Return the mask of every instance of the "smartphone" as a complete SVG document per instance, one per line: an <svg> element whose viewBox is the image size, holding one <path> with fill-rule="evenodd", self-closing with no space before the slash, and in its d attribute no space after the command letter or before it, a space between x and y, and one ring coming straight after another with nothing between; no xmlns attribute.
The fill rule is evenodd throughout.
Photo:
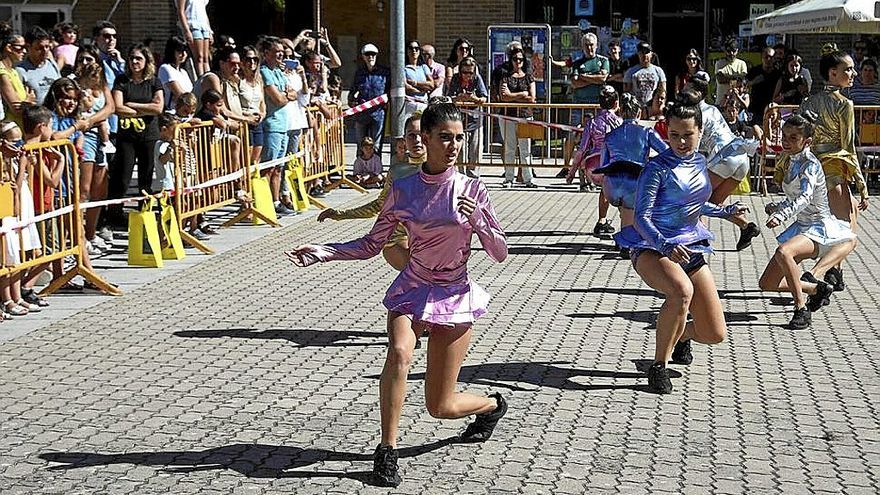
<svg viewBox="0 0 880 495"><path fill-rule="evenodd" d="M296 70L299 66L299 61L294 59L285 59L284 61L283 59L284 66L288 69L292 70Z"/></svg>

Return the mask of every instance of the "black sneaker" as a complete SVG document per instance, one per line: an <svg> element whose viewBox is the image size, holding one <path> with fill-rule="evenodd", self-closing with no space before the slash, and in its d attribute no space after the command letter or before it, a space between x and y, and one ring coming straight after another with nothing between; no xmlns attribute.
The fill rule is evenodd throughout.
<svg viewBox="0 0 880 495"><path fill-rule="evenodd" d="M37 295L33 289L22 289L21 292L22 297L27 303L41 307L46 307L50 304L44 299Z"/></svg>
<svg viewBox="0 0 880 495"><path fill-rule="evenodd" d="M671 356L671 362L675 364L690 365L693 361L691 339L683 341L679 341L675 346Z"/></svg>
<svg viewBox="0 0 880 495"><path fill-rule="evenodd" d="M379 444L374 453L374 464L372 476L372 480L375 485L383 487L397 487L403 481L398 472L398 454L397 450L390 446Z"/></svg>
<svg viewBox="0 0 880 495"><path fill-rule="evenodd" d="M794 314L792 318L789 323L789 328L793 330L797 330L804 329L808 328L811 324L811 314L808 308L806 307L795 309Z"/></svg>
<svg viewBox="0 0 880 495"><path fill-rule="evenodd" d="M806 282L816 284L820 283L819 282L817 278L810 272L806 271L801 275L800 280Z"/></svg>
<svg viewBox="0 0 880 495"><path fill-rule="evenodd" d="M602 233L610 234L615 232L615 229L610 222L611 221L607 221L601 225L600 229Z"/></svg>
<svg viewBox="0 0 880 495"><path fill-rule="evenodd" d="M558 178L563 178L567 177L569 170L568 168L563 168L557 173L555 177Z"/></svg>
<svg viewBox="0 0 880 495"><path fill-rule="evenodd" d="M620 248L619 252L619 256L623 259L630 259L630 252L629 248Z"/></svg>
<svg viewBox="0 0 880 495"><path fill-rule="evenodd" d="M736 250L740 251L752 245L752 238L759 236L761 232L759 226L753 222L749 222L744 229L741 229L740 237L736 245Z"/></svg>
<svg viewBox="0 0 880 495"><path fill-rule="evenodd" d="M649 369L647 373L648 379L648 387L650 391L659 394L668 394L672 392L673 388L668 370L663 363L655 362Z"/></svg>
<svg viewBox="0 0 880 495"><path fill-rule="evenodd" d="M846 286L844 282L842 272L840 268L836 267L833 267L827 271L824 277L824 281L831 285L834 291L843 291Z"/></svg>
<svg viewBox="0 0 880 495"><path fill-rule="evenodd" d="M506 414L508 407L507 403L501 395L497 392L489 396L495 398L497 405L496 409L492 412L476 415L475 419L459 437L460 441L466 443L473 443L484 442L490 439L495 428L500 419Z"/></svg>
<svg viewBox="0 0 880 495"><path fill-rule="evenodd" d="M808 296L806 307L810 312L814 312L829 304L830 304L830 297L834 291L833 287L829 284L825 282L816 282L816 294Z"/></svg>

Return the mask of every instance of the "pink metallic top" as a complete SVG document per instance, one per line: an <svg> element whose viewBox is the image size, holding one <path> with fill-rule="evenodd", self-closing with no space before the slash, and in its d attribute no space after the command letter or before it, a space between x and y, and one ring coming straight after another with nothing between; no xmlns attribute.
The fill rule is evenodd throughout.
<svg viewBox="0 0 880 495"><path fill-rule="evenodd" d="M587 122L585 126L579 148L585 150L585 154L590 154L600 152L604 143L606 135L622 124L623 120L614 113L605 109L600 109L594 118Z"/></svg>
<svg viewBox="0 0 880 495"><path fill-rule="evenodd" d="M441 174L431 175L422 170L417 174L395 181L374 226L365 237L345 243L320 246L315 256L321 261L366 259L379 254L399 222L408 231L411 257L408 264L388 289L383 303L388 310L412 316L414 320L441 325L469 324L486 312L489 295L470 280L467 271L467 262L471 252L471 235L476 234L488 255L497 262L503 261L508 255L506 237L498 221L484 184L476 179L467 178L450 167ZM467 196L476 200L477 206L469 218L458 212L458 196Z"/></svg>

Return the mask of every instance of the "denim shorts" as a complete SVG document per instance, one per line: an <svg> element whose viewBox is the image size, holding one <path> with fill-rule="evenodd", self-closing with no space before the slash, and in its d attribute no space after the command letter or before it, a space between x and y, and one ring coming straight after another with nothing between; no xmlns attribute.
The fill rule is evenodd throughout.
<svg viewBox="0 0 880 495"><path fill-rule="evenodd" d="M265 135L262 121L254 127L250 127L250 146L264 146L265 142Z"/></svg>
<svg viewBox="0 0 880 495"><path fill-rule="evenodd" d="M210 38L211 33L210 29L191 26L190 29L194 40L204 40Z"/></svg>
<svg viewBox="0 0 880 495"><path fill-rule="evenodd" d="M264 147L262 153L262 160L265 162L286 156L288 140L289 138L287 132L264 132ZM282 163L275 166L275 168L282 168L286 165Z"/></svg>
<svg viewBox="0 0 880 495"><path fill-rule="evenodd" d="M83 155L82 162L92 162L98 166L107 166L107 165L97 131L89 131L84 134L83 147Z"/></svg>

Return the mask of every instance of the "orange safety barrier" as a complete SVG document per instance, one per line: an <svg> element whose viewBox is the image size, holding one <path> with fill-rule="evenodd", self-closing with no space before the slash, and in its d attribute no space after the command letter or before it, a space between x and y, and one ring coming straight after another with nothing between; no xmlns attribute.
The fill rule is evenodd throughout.
<svg viewBox="0 0 880 495"><path fill-rule="evenodd" d="M207 254L212 254L214 250L192 236L185 227L189 222L195 222L198 215L239 202L243 203L241 211L222 226L227 227L254 215L272 226L281 225L253 207L253 166L250 162L249 134L245 125L241 125L235 130L223 130L208 122L196 124L187 123L176 126L174 136L175 188L174 205L181 237L188 243ZM252 199L245 203L244 198Z"/></svg>
<svg viewBox="0 0 880 495"><path fill-rule="evenodd" d="M80 201L78 154L70 140L57 140L24 145L19 156L3 156L0 160L0 178L4 185L0 189L0 202L2 206L2 216L0 262L0 275L13 276L26 273L30 278L51 267L54 279L40 293L50 295L79 275L103 292L115 295L122 294L119 289L108 283L95 273L85 250L84 219Z"/></svg>

